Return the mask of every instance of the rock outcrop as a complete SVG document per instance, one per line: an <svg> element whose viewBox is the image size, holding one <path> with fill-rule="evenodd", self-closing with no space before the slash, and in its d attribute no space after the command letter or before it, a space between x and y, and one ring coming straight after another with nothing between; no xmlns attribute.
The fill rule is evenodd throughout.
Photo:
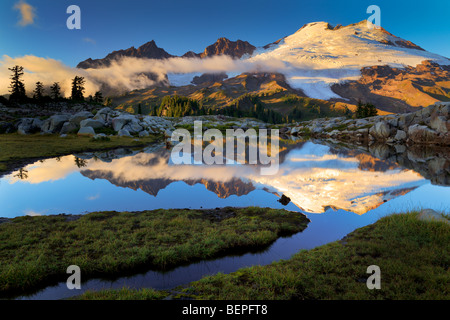
<svg viewBox="0 0 450 320"><path fill-rule="evenodd" d="M352 141L360 143L367 142L380 142L389 144L428 145L433 145L450 146L450 102L437 102L435 104L412 113L378 116L361 119L347 119L343 117L328 119L318 119L301 123L281 129L285 134L297 136L310 136L345 141Z"/></svg>
<svg viewBox="0 0 450 320"><path fill-rule="evenodd" d="M43 121L38 118L24 118L19 120L15 125L15 129L18 133L23 135L41 132L41 134L55 134L66 135L71 133L75 133L82 136L96 136L104 131L108 131L112 134L116 134L120 136L139 137L144 137L150 134L163 134L168 130L174 130L172 122L166 119L158 117L135 115L124 113L106 107L97 111L95 115L88 111L82 111L75 114L56 114ZM9 130L8 132L14 131L5 125L4 131Z"/></svg>

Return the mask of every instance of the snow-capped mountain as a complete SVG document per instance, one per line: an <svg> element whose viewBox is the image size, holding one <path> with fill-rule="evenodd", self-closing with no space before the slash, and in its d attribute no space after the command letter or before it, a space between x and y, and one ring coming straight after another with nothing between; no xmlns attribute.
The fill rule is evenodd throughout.
<svg viewBox="0 0 450 320"><path fill-rule="evenodd" d="M381 28L377 29L365 20L354 25L333 27L326 22L309 23L293 34L273 44L257 50L249 60L255 62L261 62L275 60L284 61L287 65L287 71L283 71L288 82L292 87L302 89L309 97L323 99L342 98L331 90L330 85L343 80L357 80L361 75L361 68L382 65L397 67L415 66L426 60L430 60L442 65L450 65L450 60L437 54L429 53L413 43L393 35Z"/></svg>
<svg viewBox="0 0 450 320"><path fill-rule="evenodd" d="M387 112L404 112L427 106L436 102L450 100L450 60L440 55L428 52L412 42L398 37L365 21L354 24L334 27L326 22L317 22L306 24L295 33L263 47L258 48L245 41L231 41L222 37L199 54L190 51L179 58L157 47L153 41L137 49L132 48L113 52L103 59L89 59L79 64L81 68L104 68L127 57L157 62L147 64L147 70L134 70L136 77L148 76L152 87L177 88L175 94L182 94L194 99L207 99L216 103L215 107L226 106L241 95L246 93L263 94L266 98L274 92L295 95L344 104L354 108L359 100L374 103L379 110ZM135 90L131 101L126 94L120 98L119 104L127 105L127 102L153 104L148 97L157 98L159 89L153 89L151 93L141 86L139 89L148 94L140 96L140 90ZM266 106L270 108L271 101L276 104L280 97L276 96L273 100L267 99ZM157 65L158 74L153 74L152 65ZM284 104L281 109L289 111L290 106ZM248 85L256 81L260 84L258 86ZM166 88L162 93L171 94ZM249 75L253 75L256 79L249 79ZM122 68L128 67L123 63Z"/></svg>

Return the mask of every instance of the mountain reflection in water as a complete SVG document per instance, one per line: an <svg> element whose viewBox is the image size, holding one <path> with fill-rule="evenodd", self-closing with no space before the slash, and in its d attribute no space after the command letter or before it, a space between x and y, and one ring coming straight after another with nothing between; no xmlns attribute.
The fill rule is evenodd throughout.
<svg viewBox="0 0 450 320"><path fill-rule="evenodd" d="M341 209L361 215L393 199L406 194L430 182L412 168L406 169L390 159L381 160L368 153L310 142L289 143L281 147L279 172L273 176L262 176L257 165L174 165L170 160L170 152L161 145L153 145L143 150L135 151L122 149L106 152L73 155L36 162L0 179L0 200L4 205L2 214L11 217L27 214L41 214L76 213L104 210L140 210L157 208L200 207L214 207L222 205L268 205L261 198L287 196L296 207L305 213L322 213L330 209ZM25 191L27 195L26 201L11 201L21 196ZM130 194L133 189L147 194L138 196ZM218 199L227 200L223 202L211 199L210 192L214 193ZM200 183L205 188L197 188ZM171 191L169 196L163 192ZM274 203L272 207L280 207ZM65 201L59 201L62 196Z"/></svg>

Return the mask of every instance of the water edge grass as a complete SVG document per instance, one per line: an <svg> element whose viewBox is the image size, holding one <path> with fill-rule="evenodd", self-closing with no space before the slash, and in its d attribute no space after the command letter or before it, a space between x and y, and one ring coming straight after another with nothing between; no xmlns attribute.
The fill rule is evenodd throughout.
<svg viewBox="0 0 450 320"><path fill-rule="evenodd" d="M232 253L238 250L250 250L265 247L281 236L294 234L305 229L309 221L303 214L284 210L254 207L238 208L225 208L194 210L187 209L159 210L136 212L100 212L77 216L61 215L29 217L29 216L18 217L0 224L0 295L19 294L37 287L67 279L66 269L70 265L76 265L81 268L84 280L94 277L117 276L138 270L153 268L162 270L198 260L211 258L227 253Z"/></svg>
<svg viewBox="0 0 450 320"><path fill-rule="evenodd" d="M208 300L326 300L332 299L365 300L379 299L390 300L435 299L450 300L450 227L448 223L419 221L417 212L399 213L382 218L375 223L356 230L341 240L318 247L308 251L301 251L288 260L282 260L269 265L244 268L229 274L220 273L205 277L180 288L175 288L172 298ZM368 277L367 268L372 265L380 266L381 273L381 290L368 290L366 283ZM107 290L96 294L88 293L75 298L80 299L95 298L113 298ZM139 289L124 289L121 293L129 299L142 297ZM442 214L445 218L450 220L448 215Z"/></svg>

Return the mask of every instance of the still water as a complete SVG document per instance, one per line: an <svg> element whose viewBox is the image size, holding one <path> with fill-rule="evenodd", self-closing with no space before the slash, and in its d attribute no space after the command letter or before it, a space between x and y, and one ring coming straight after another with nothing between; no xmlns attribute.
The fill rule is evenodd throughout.
<svg viewBox="0 0 450 320"><path fill-rule="evenodd" d="M161 144L156 144L141 150L120 149L107 152L72 155L35 162L0 179L0 204L2 209L0 216L10 218L26 215L79 214L96 211L136 211L163 208L212 208L230 206L254 206L278 208L304 213L311 221L305 231L287 238L281 238L263 251L199 262L164 272L153 271L112 280L93 279L82 283L82 290L67 290L65 282L19 298L26 299L56 299L69 297L90 289L119 288L126 286L132 288L150 287L158 289L168 289L199 279L203 276L220 272L228 273L247 266L268 264L281 259L288 259L301 249L308 249L340 239L357 228L373 223L386 214L424 208L428 208L450 213L450 188L444 184L438 185L435 181L447 181L446 177L424 177L411 165L406 168L391 160L383 160L364 152L327 146L323 144L310 142L284 144L280 150L280 170L275 176L262 176L258 167L238 164L217 166L195 165L174 165L170 159L170 152ZM278 201L283 194L292 200L285 207Z"/></svg>

